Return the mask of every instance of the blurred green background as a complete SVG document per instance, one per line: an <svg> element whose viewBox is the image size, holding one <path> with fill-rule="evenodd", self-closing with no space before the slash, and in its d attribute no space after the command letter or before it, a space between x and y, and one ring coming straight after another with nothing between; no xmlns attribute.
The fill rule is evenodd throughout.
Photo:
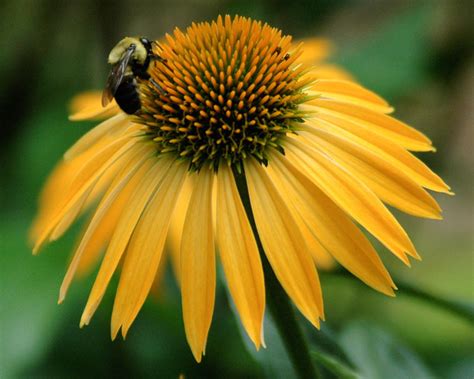
<svg viewBox="0 0 474 379"><path fill-rule="evenodd" d="M338 48L330 61L343 65L362 83L385 97L395 105L397 117L413 125L431 137L438 150L437 154L425 154L421 157L450 184L456 193L456 197L436 196L444 210L444 221L438 223L399 215L424 259L406 268L380 247L382 257L396 278L448 299L473 304L473 130L474 108L472 102L474 75L472 44L472 2L443 0L421 1L242 0L106 1L84 0L3 0L0 4L2 19L2 47L0 51L1 142L0 295L0 378L57 377L177 377L182 372L188 377L290 377L292 373L270 320L266 321L267 349L257 353L248 348L248 340L242 338L224 286L219 285L215 312L205 358L199 366L195 363L185 341L178 291L168 271L161 296L148 301L125 340L109 341L109 322L114 291L112 287L89 327L79 330L79 318L93 280L93 275L76 282L63 305L56 305L58 290L80 225L37 257L32 257L27 242L27 232L36 209L37 198L45 178L66 149L93 124L67 122L67 102L79 91L102 88L107 72L106 57L111 47L125 35L144 35L157 39L177 26L185 27L193 21L212 20L219 14L242 14L263 20L298 38L319 36L331 39ZM327 319L321 332L306 328L310 341L324 335L325 342L319 348L349 362L366 378L474 378L474 336L472 323L432 304L414 298L400 291L395 299L385 297L346 277L327 274L322 279Z"/></svg>

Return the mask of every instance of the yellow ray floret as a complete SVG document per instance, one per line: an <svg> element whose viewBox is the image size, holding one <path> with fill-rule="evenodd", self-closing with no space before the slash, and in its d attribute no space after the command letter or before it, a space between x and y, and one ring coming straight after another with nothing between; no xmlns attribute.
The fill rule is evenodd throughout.
<svg viewBox="0 0 474 379"><path fill-rule="evenodd" d="M217 217L216 222L217 232L216 237L222 263L229 288L247 333L258 349L263 343L263 320L265 304L265 292L262 266L256 242L243 206L230 168L226 166L222 166L217 176Z"/></svg>
<svg viewBox="0 0 474 379"><path fill-rule="evenodd" d="M215 261L214 240L212 220L212 193L214 176L211 171L203 171L196 179L195 187L192 193L183 228L183 234L181 246L181 283L183 314L187 339L195 358L199 362L205 351L205 347L214 309L215 285L216 278L215 267Z"/></svg>

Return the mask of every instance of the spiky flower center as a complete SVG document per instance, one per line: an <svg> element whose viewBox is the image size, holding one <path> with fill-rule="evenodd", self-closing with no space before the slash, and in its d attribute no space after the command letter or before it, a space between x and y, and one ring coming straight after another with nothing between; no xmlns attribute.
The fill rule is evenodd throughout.
<svg viewBox="0 0 474 379"><path fill-rule="evenodd" d="M174 152L180 157L189 159L191 170L199 170L207 164L217 169L221 161L239 166L244 159L251 155L266 165L269 147L282 150L281 143L285 135L294 130L295 121L301 122L304 115L297 108L306 99L304 88L309 82L300 78L305 68L295 63L299 55L299 49L291 47L291 36L282 36L282 32L263 23L238 16L232 19L228 16L211 23L192 24L184 33L177 29L155 48L155 53L162 57L164 61L154 61L149 71L152 79L140 83L142 106L138 121L147 125L147 135L155 141L158 153Z"/></svg>

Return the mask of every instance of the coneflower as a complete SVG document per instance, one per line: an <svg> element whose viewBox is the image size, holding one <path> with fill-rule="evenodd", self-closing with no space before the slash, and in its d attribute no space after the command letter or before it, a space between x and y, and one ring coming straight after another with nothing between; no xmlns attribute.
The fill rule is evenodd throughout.
<svg viewBox="0 0 474 379"><path fill-rule="evenodd" d="M420 258L407 234L384 204L388 204L414 216L441 219L439 206L426 190L449 193L449 187L410 151L433 151L430 140L418 131L388 115L393 110L382 98L350 80L323 79L316 69L304 63L305 45L293 45L291 37L268 25L247 18L226 16L214 22L194 24L183 32L178 29L154 47L163 60L152 62L149 72L153 81L139 80L142 110L132 117L120 112L87 133L66 154L46 185L40 211L32 231L35 254L43 244L59 237L83 211L94 205L95 210L80 240L60 291L60 303L82 261L94 259L103 248L105 253L81 320L81 325L87 325L100 303L114 273L123 261L112 316L112 336L126 335L146 299L168 245L180 283L186 336L196 360L200 361L205 348L214 308L217 251L220 258L231 295L246 331L257 348L264 344L262 327L265 307L265 286L261 259L267 259L279 282L298 309L316 328L324 317L323 301L315 261L325 261L329 255L372 288L392 296L396 287L375 250L359 226L363 227L407 265L410 257Z"/></svg>

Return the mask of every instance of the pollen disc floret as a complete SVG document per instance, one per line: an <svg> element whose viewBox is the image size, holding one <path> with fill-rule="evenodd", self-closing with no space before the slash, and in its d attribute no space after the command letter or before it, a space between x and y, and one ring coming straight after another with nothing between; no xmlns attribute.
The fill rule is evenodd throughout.
<svg viewBox="0 0 474 379"><path fill-rule="evenodd" d="M301 121L303 116L297 106L307 98L303 88L309 83L300 77L306 68L295 63L300 53L299 48L291 49L291 36L282 36L282 32L265 24L242 17L231 18L227 16L211 23L192 24L184 33L177 28L173 36L167 35L166 41L156 44L154 52L162 57L164 61L156 61L150 69L152 81L141 81L140 88L143 106L138 121L147 126L147 135L155 141L158 152L175 152L180 157L189 159L191 170L198 170L208 164L217 170L220 160L239 166L243 159L251 155L265 165L269 148L281 149L281 138L293 130L294 121Z"/></svg>

